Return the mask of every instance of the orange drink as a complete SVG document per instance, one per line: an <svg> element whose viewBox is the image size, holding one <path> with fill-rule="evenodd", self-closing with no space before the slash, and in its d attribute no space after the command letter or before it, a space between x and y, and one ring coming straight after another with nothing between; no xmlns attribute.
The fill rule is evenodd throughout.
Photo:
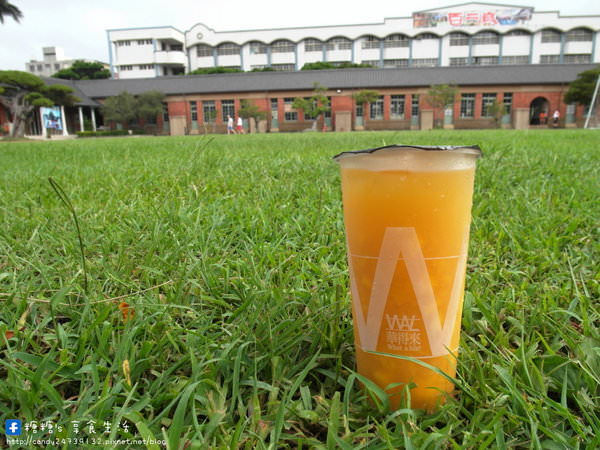
<svg viewBox="0 0 600 450"><path fill-rule="evenodd" d="M478 147L430 147L391 146L367 151L343 153L335 157L341 166L344 218L346 230L358 372L388 391L393 408L398 408L402 403L402 393L410 389L410 407L432 410L453 391L453 384L431 366L451 377L455 376L459 341L475 166L475 161L481 153Z"/></svg>

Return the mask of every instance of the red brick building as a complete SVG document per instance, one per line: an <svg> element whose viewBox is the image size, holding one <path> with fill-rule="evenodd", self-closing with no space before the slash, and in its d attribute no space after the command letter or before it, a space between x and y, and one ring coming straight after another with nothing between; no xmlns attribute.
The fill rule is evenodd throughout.
<svg viewBox="0 0 600 450"><path fill-rule="evenodd" d="M68 123L69 133L79 131L81 124L80 118L87 118L95 110L94 118L101 124L101 109L97 107L108 97L127 91L135 95L154 89L165 93L165 113L152 124L146 124L154 133L176 135L226 132L227 114L236 117L243 99L252 102L268 114L260 126L265 132L299 132L311 127L312 122L292 106L295 97L311 97L315 83L326 87L331 109L317 126L333 131L430 129L435 125L458 129L494 128L498 126L521 129L548 126L548 120L556 109L560 111L560 127L580 127L585 119L583 106L565 104L563 99L569 84L581 72L595 67L589 64L529 65L387 69L348 69L288 72L256 72L118 80L51 81L71 84L82 101L78 112L72 109ZM458 94L453 106L444 111L432 107L427 98L431 85L449 84L458 86ZM378 91L378 99L371 104L355 105L354 94L365 89ZM493 107L496 102L504 106L502 117L495 117Z"/></svg>

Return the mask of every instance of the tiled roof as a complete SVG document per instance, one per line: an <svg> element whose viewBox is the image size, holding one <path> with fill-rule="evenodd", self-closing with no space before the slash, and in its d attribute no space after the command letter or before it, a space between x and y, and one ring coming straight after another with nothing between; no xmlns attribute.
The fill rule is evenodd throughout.
<svg viewBox="0 0 600 450"><path fill-rule="evenodd" d="M48 77L41 77L44 82L48 85L60 84L68 86L74 89L73 94L81 100L75 105L84 106L100 106L100 104L94 100L90 98L78 84L72 80L68 80Z"/></svg>
<svg viewBox="0 0 600 450"><path fill-rule="evenodd" d="M455 84L461 86L507 85L556 84L568 83L574 80L580 72L597 67L593 64L559 65L537 65L508 65L395 69L345 69L287 72L254 72L202 75L188 75L152 78L113 80L112 79L75 81L74 86L91 99L98 99L116 95L124 91L136 95L149 90L158 90L167 95L288 91L301 90L312 90L315 82L330 89L364 89L418 87L426 87L439 84Z"/></svg>

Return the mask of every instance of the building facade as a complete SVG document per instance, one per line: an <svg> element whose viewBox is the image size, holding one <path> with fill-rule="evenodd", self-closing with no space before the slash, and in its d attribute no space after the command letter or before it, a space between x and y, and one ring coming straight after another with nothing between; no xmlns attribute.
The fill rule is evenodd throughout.
<svg viewBox="0 0 600 450"><path fill-rule="evenodd" d="M564 95L579 73L597 67L592 64L560 64L530 65L435 67L396 69L356 69L310 70L291 72L252 72L129 79L75 80L43 79L48 83L71 85L80 101L73 108L66 108L61 115L65 118L63 131L70 134L103 125L109 127L144 128L148 134L189 135L226 132L227 115L238 118L244 101L254 104L267 115L258 125L261 131L274 132L304 131L313 128L313 120L294 107L294 99L312 97L316 83L326 88L325 95L329 98L330 110L318 119L318 129L329 131L375 130L428 130L436 126L451 129L511 128L518 129L553 127L549 120L557 110L560 115L559 127L582 127L586 110L582 105L565 104ZM102 116L102 102L125 91L137 95L151 90L164 93L164 112L153 120L142 123L115 124L105 123ZM457 95L453 104L444 109L431 105L430 86L450 83L457 86ZM44 135L47 131L40 120L43 115L38 112L32 117L27 133ZM364 89L377 91L378 97L371 103L357 104L354 95ZM0 108L0 122L11 120ZM7 131L11 125L0 123ZM246 127L255 125L246 121Z"/></svg>
<svg viewBox="0 0 600 450"><path fill-rule="evenodd" d="M538 64L584 64L600 62L600 16L562 16L556 11L534 11L532 7L478 3L466 3L442 8L416 12L410 17L386 18L382 23L218 32L200 23L183 32L172 27L139 28L108 30L110 66L114 78L158 77L190 72L200 68L224 67L250 71L267 67L277 71L298 71L307 63L327 62L337 66L344 63L367 64L379 68L445 67L462 66Z"/></svg>
<svg viewBox="0 0 600 450"><path fill-rule="evenodd" d="M42 47L43 55L43 60L31 60L25 64L25 71L29 72L35 75L45 77L49 77L63 69L69 68L77 60L65 57L64 50L58 47ZM97 61L93 61L84 59L84 61L91 62L99 62ZM106 63L100 63L107 67Z"/></svg>

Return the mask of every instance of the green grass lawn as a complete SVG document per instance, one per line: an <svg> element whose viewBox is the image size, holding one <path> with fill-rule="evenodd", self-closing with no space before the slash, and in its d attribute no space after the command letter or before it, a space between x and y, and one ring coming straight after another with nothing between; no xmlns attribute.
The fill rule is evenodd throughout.
<svg viewBox="0 0 600 450"><path fill-rule="evenodd" d="M72 421L81 421L79 437L90 441L46 447L80 448L91 445L91 437L167 440L169 448L532 448L565 449L600 447L600 205L600 132L591 130L485 131L259 135L167 138L114 138L52 142L0 143L0 420L51 421L64 427L53 437L75 438ZM391 412L377 390L362 390L356 375L338 166L330 158L339 151L393 144L479 144L484 152L477 173L456 398L432 415L409 408ZM63 189L78 219L79 234L67 205L48 182L49 176ZM96 421L96 435L88 433L89 420ZM0 446L7 444L2 432Z"/></svg>

